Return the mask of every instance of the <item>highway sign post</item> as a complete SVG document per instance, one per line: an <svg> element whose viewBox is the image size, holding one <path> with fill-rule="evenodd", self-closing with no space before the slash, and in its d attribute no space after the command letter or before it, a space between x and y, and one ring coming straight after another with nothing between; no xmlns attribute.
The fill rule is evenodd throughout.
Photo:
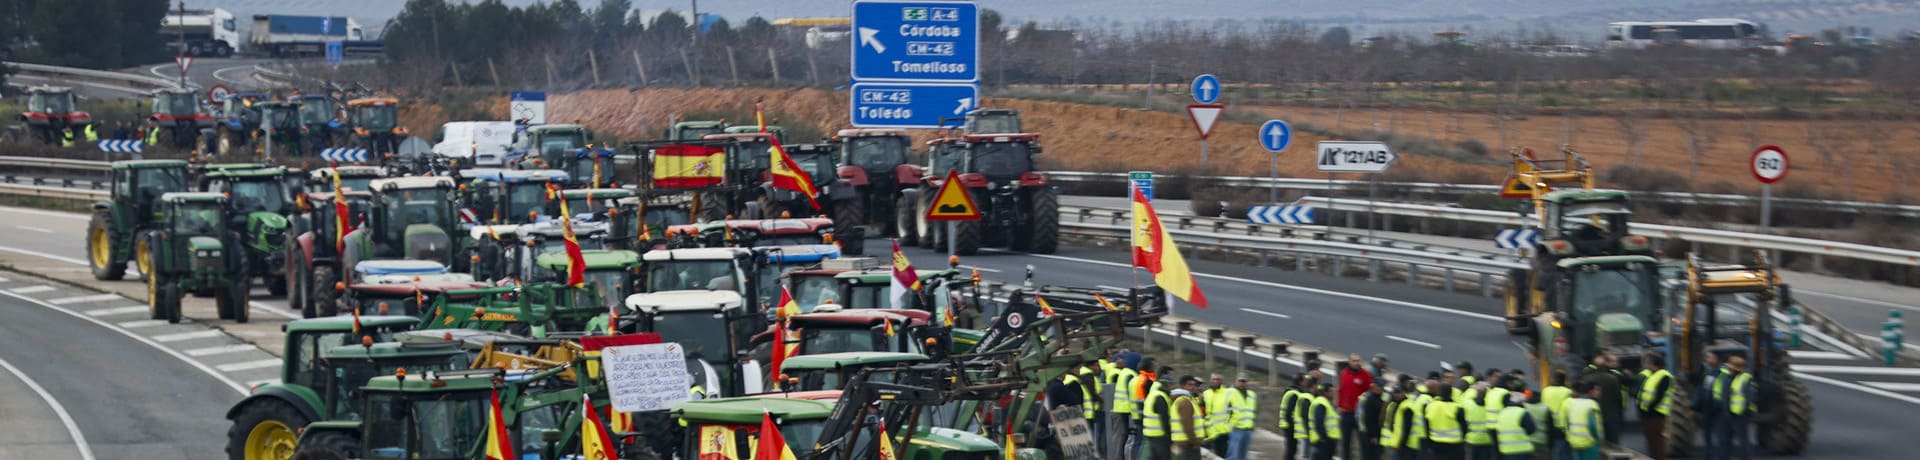
<svg viewBox="0 0 1920 460"><path fill-rule="evenodd" d="M1212 104L1217 101L1222 88L1218 78L1211 74L1201 74L1196 77L1191 85L1190 91L1193 98L1197 103L1204 104Z"/></svg>
<svg viewBox="0 0 1920 460"><path fill-rule="evenodd" d="M327 63L332 66L337 68L344 61L344 45L343 41L337 40L330 40L326 42L325 56Z"/></svg>
<svg viewBox="0 0 1920 460"><path fill-rule="evenodd" d="M1328 173L1331 181L1331 173L1365 173L1371 175L1369 188L1368 237L1372 239L1375 227L1376 213L1372 211L1373 203L1376 199L1378 178L1380 174L1385 172L1398 158L1384 142L1370 141L1320 141L1317 146L1318 153L1317 166L1320 171Z"/></svg>
<svg viewBox="0 0 1920 460"><path fill-rule="evenodd" d="M978 85L972 84L864 82L854 83L850 92L851 122L857 126L875 128L939 128L941 118L963 117L979 100Z"/></svg>
<svg viewBox="0 0 1920 460"><path fill-rule="evenodd" d="M1290 145L1292 134L1290 125L1282 120L1274 119L1263 124L1259 131L1260 141L1263 147L1273 154L1270 158L1270 178L1275 179L1270 185L1270 202L1278 202L1277 193L1278 185L1277 178L1279 153L1283 151Z"/></svg>
<svg viewBox="0 0 1920 460"><path fill-rule="evenodd" d="M1153 173L1150 171L1132 171L1128 173L1129 180L1135 188L1139 189L1146 200L1150 201L1154 198L1153 191L1154 186L1153 177Z"/></svg>
<svg viewBox="0 0 1920 460"><path fill-rule="evenodd" d="M1771 209L1771 188L1772 184L1781 180L1787 175L1790 167L1789 159L1783 149L1770 145L1764 145L1757 149L1750 158L1750 170L1755 178L1763 184L1763 190L1761 208L1761 233L1765 234L1770 233Z"/></svg>
<svg viewBox="0 0 1920 460"><path fill-rule="evenodd" d="M539 91L516 91L510 93L510 103L509 107L510 117L516 124L535 125L545 124L546 110L545 112L546 93Z"/></svg>
<svg viewBox="0 0 1920 460"><path fill-rule="evenodd" d="M979 104L978 77L979 48L977 7L974 3L950 1L858 0L852 6L851 66L850 121L856 127L881 128L941 128L941 118L961 117Z"/></svg>
<svg viewBox="0 0 1920 460"><path fill-rule="evenodd" d="M1224 105L1216 104L1195 104L1187 106L1188 111L1200 138L1203 142L1209 138L1212 130L1217 124L1224 109Z"/></svg>
<svg viewBox="0 0 1920 460"><path fill-rule="evenodd" d="M1220 81L1211 74L1203 74L1196 77L1191 87L1191 95L1199 104L1195 106L1189 106L1189 113L1193 118L1197 128L1201 130L1201 165L1204 170L1208 162L1209 152L1208 139L1212 128L1224 110L1224 105L1215 104L1219 96ZM1200 107L1196 112L1195 107Z"/></svg>
<svg viewBox="0 0 1920 460"><path fill-rule="evenodd" d="M928 221L947 221L946 235L950 258L957 256L956 248L957 242L957 221L976 221L981 219L981 214L971 195L960 182L958 170L950 170L940 188L929 203L925 218Z"/></svg>
<svg viewBox="0 0 1920 460"><path fill-rule="evenodd" d="M207 94L210 103L217 103L223 100L232 93L231 89L224 85L220 84L217 84L208 89Z"/></svg>

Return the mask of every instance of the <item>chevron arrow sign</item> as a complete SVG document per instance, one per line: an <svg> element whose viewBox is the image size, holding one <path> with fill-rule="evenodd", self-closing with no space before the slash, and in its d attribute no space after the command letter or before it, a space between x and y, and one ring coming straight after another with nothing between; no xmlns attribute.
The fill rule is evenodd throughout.
<svg viewBox="0 0 1920 460"><path fill-rule="evenodd" d="M1314 217L1313 208L1309 206L1290 206L1254 206L1249 209L1248 218L1250 222L1266 224L1313 224Z"/></svg>
<svg viewBox="0 0 1920 460"><path fill-rule="evenodd" d="M1538 230L1530 228L1522 229L1505 229L1500 231L1495 238L1496 247L1503 249L1525 249L1530 248L1538 243Z"/></svg>

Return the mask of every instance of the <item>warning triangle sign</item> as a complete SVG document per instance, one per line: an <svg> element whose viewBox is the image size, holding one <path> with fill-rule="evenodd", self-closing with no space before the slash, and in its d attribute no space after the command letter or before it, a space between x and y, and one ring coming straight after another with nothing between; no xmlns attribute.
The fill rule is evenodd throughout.
<svg viewBox="0 0 1920 460"><path fill-rule="evenodd" d="M1224 111L1224 105L1218 104L1194 104L1187 107L1193 122L1202 140L1208 139L1212 130Z"/></svg>
<svg viewBox="0 0 1920 460"><path fill-rule="evenodd" d="M1520 181L1519 174L1533 171L1532 165L1516 157L1513 162L1513 172L1505 178L1498 197L1508 199L1527 199L1532 197L1532 189ZM1529 159L1534 158L1531 149L1527 149L1522 153Z"/></svg>
<svg viewBox="0 0 1920 460"><path fill-rule="evenodd" d="M951 170L939 190L930 202L926 215L926 221L965 221L980 220L981 216L979 210L970 194L961 183L957 170Z"/></svg>

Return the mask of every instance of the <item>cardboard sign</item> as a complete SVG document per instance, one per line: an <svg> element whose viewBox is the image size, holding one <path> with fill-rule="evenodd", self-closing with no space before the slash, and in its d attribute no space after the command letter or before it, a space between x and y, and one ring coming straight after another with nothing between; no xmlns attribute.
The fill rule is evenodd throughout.
<svg viewBox="0 0 1920 460"><path fill-rule="evenodd" d="M1098 460L1100 457L1090 428L1087 424L1082 406L1078 405L1056 407L1050 411L1053 430L1062 452L1061 460Z"/></svg>
<svg viewBox="0 0 1920 460"><path fill-rule="evenodd" d="M637 412L665 410L690 399L690 380L683 347L676 343L617 346L602 349L600 358L609 394L617 412Z"/></svg>

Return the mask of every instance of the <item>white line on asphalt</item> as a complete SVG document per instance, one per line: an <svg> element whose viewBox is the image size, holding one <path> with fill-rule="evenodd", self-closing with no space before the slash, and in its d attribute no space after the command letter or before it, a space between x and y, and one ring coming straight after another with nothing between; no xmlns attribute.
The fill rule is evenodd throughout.
<svg viewBox="0 0 1920 460"><path fill-rule="evenodd" d="M0 246L0 251L6 251L44 258L56 261L77 265L87 265L86 261L79 259L67 257L36 251L10 247Z"/></svg>
<svg viewBox="0 0 1920 460"><path fill-rule="evenodd" d="M175 79L179 77L177 73L174 75L167 75L161 72L162 67L163 68L171 67L177 69L177 64L161 64L150 67L147 69L149 73L161 78L171 79Z"/></svg>
<svg viewBox="0 0 1920 460"><path fill-rule="evenodd" d="M1885 390L1900 392L1920 392L1920 383L1900 382L1885 382L1863 381L1858 383L1860 383Z"/></svg>
<svg viewBox="0 0 1920 460"><path fill-rule="evenodd" d="M84 313L90 316L106 316L126 314L146 312L150 311L150 308L146 306L129 306L125 307L111 308L106 309L88 310Z"/></svg>
<svg viewBox="0 0 1920 460"><path fill-rule="evenodd" d="M257 309L279 316L293 320L304 319L297 313L292 313L277 307L257 301L249 301L249 305Z"/></svg>
<svg viewBox="0 0 1920 460"><path fill-rule="evenodd" d="M58 305L87 302L95 302L121 299L120 295L110 294L98 294L94 295L89 295L52 299L47 302Z"/></svg>
<svg viewBox="0 0 1920 460"><path fill-rule="evenodd" d="M124 329L131 329L151 327L168 324L166 321L156 320L139 320L116 323L117 326Z"/></svg>
<svg viewBox="0 0 1920 460"><path fill-rule="evenodd" d="M1876 388L1859 385L1835 379L1815 375L1797 370L1799 366L1795 366L1796 370L1792 373L1795 377L1859 391L1905 402L1920 405L1920 398L1913 397L1883 390Z"/></svg>
<svg viewBox="0 0 1920 460"><path fill-rule="evenodd" d="M251 70L253 66L234 66L215 70L212 74L216 79L224 82L231 83L242 84L247 83L243 80L230 79L222 75L223 73L234 70Z"/></svg>
<svg viewBox="0 0 1920 460"><path fill-rule="evenodd" d="M1249 308L1240 308L1240 310L1250 313L1286 319L1291 319L1290 315L1279 313L1253 309Z"/></svg>
<svg viewBox="0 0 1920 460"><path fill-rule="evenodd" d="M1816 365L1792 365L1793 369L1797 372L1818 373L1862 375L1893 376L1913 376L1920 377L1920 369L1914 368L1902 368L1880 367L1817 365Z"/></svg>
<svg viewBox="0 0 1920 460"><path fill-rule="evenodd" d="M258 349L251 345L236 344L236 345L219 346L187 350L184 352L189 356L199 357L220 354L232 353L248 351Z"/></svg>
<svg viewBox="0 0 1920 460"><path fill-rule="evenodd" d="M1798 359L1832 359L1843 360L1857 358L1849 354L1836 352L1805 350L1791 350L1788 352L1791 357Z"/></svg>
<svg viewBox="0 0 1920 460"><path fill-rule="evenodd" d="M974 266L972 265L960 265L959 268L964 268L982 271L982 272L995 273L1000 273L1002 270L990 268Z"/></svg>
<svg viewBox="0 0 1920 460"><path fill-rule="evenodd" d="M49 234L54 233L52 230L44 228L18 225L16 225L13 227L23 230L31 231L41 233L45 233Z"/></svg>
<svg viewBox="0 0 1920 460"><path fill-rule="evenodd" d="M10 282L10 280L6 278L2 277L0 277L0 283Z"/></svg>
<svg viewBox="0 0 1920 460"><path fill-rule="evenodd" d="M46 292L56 290L53 287L44 285L36 285L34 286L30 286L11 289L8 292L19 294Z"/></svg>
<svg viewBox="0 0 1920 460"><path fill-rule="evenodd" d="M1868 359L1872 358L1866 352L1822 332L1816 328L1803 328L1805 333L1817 341L1827 344L1829 348L1838 350L1862 359ZM1772 317L1779 323L1785 324L1790 322L1788 317L1782 312L1778 310L1771 310ZM1748 297L1741 300L1751 306L1753 301Z"/></svg>
<svg viewBox="0 0 1920 460"><path fill-rule="evenodd" d="M1392 340L1437 350L1443 348L1439 345L1422 341L1391 335L1386 335L1385 338Z"/></svg>
<svg viewBox="0 0 1920 460"><path fill-rule="evenodd" d="M221 337L223 333L217 330L205 330L201 331L196 331L152 336L155 341L164 343L200 339Z"/></svg>
<svg viewBox="0 0 1920 460"><path fill-rule="evenodd" d="M1823 297L1876 305L1887 307L1916 311L1920 311L1920 307L1905 305L1889 302L1843 295L1825 293L1816 291L1796 290L1795 293L1800 294L1808 294L1819 297Z"/></svg>
<svg viewBox="0 0 1920 460"><path fill-rule="evenodd" d="M61 403L30 377L16 367L0 358L0 367L10 372L43 400L55 414L67 431L80 455L81 460L90 460L94 458L90 446L86 440L83 433L78 427L74 420Z"/></svg>
<svg viewBox="0 0 1920 460"><path fill-rule="evenodd" d="M243 396L248 394L250 390L231 379L207 366L161 344L122 328L114 328L111 324L29 297L1 292L0 295L11 297L40 306L87 321L140 342L180 360L204 372L219 381L226 384ZM159 320L154 323L166 324Z"/></svg>
<svg viewBox="0 0 1920 460"><path fill-rule="evenodd" d="M280 365L282 361L275 359L265 359L260 360L219 365L215 367L221 371L228 372L232 372L272 367Z"/></svg>
<svg viewBox="0 0 1920 460"><path fill-rule="evenodd" d="M36 209L5 206L0 206L0 212L19 213L83 221L89 220L91 216L86 214L51 211Z"/></svg>

